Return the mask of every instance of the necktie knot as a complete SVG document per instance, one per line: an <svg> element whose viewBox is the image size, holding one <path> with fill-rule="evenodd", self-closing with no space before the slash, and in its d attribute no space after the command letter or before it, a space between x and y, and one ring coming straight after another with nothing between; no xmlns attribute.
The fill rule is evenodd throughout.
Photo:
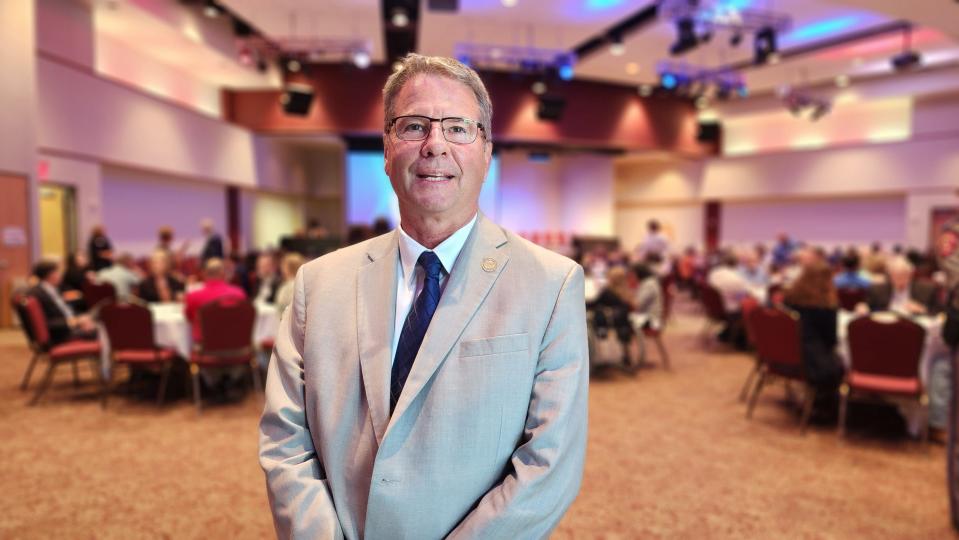
<svg viewBox="0 0 959 540"><path fill-rule="evenodd" d="M427 279L439 279L443 269L442 263L434 251L423 251L418 258L417 264L424 269Z"/></svg>

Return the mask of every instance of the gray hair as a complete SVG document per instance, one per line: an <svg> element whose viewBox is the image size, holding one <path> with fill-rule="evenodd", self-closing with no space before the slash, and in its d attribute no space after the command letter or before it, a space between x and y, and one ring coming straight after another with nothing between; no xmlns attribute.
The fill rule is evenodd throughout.
<svg viewBox="0 0 959 540"><path fill-rule="evenodd" d="M914 267L905 257L893 257L887 264L887 272L890 274L897 273L910 274L914 272Z"/></svg>
<svg viewBox="0 0 959 540"><path fill-rule="evenodd" d="M473 92L480 110L479 122L482 123L487 141L491 141L491 132L492 104L488 92L478 74L468 66L452 58L436 56L427 56L414 53L410 53L398 62L399 69L394 70L388 79L383 90L385 117L385 132L388 132L390 121L395 117L394 100L404 85L415 76L420 74L443 76L466 85Z"/></svg>

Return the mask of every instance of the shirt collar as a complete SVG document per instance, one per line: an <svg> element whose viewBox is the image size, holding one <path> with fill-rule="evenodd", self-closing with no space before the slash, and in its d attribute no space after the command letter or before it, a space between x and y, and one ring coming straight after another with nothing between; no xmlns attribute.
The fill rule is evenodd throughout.
<svg viewBox="0 0 959 540"><path fill-rule="evenodd" d="M449 274L477 219L478 213L470 221L433 249L443 265L444 270ZM399 236L399 252L403 279L409 283L413 278L416 264L421 253L428 250L405 232L401 224L398 228Z"/></svg>

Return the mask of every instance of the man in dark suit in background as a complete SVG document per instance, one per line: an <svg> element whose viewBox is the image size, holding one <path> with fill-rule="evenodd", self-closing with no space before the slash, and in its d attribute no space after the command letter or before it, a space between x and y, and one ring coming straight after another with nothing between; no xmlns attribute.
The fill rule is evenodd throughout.
<svg viewBox="0 0 959 540"><path fill-rule="evenodd" d="M205 239L205 243L201 253L201 260L204 264L209 258L224 258L224 252L222 240L219 234L216 233L212 220L208 218L201 221L201 226Z"/></svg>
<svg viewBox="0 0 959 540"><path fill-rule="evenodd" d="M271 253L261 253L258 257L256 263L256 276L250 295L255 303L259 303L274 304L277 292L282 282L282 278L278 272L276 261Z"/></svg>
<svg viewBox="0 0 959 540"><path fill-rule="evenodd" d="M917 281L913 281L914 267L905 258L897 257L888 262L887 269L889 277L888 282L872 285L868 291L867 298L867 303L871 311L895 311L911 315L920 314L934 314L941 311L934 284Z"/></svg>
<svg viewBox="0 0 959 540"><path fill-rule="evenodd" d="M76 316L60 295L59 286L62 279L62 272L59 264L51 261L42 261L34 265L33 272L39 283L29 290L29 294L38 300L42 309L50 337L50 345L56 345L76 338L91 339L96 339L95 326L92 320L86 315Z"/></svg>

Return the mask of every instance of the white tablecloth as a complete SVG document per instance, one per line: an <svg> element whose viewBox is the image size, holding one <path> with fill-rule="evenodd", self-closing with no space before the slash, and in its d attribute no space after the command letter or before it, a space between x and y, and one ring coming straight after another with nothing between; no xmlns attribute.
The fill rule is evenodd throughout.
<svg viewBox="0 0 959 540"><path fill-rule="evenodd" d="M158 346L174 348L178 355L185 359L189 359L192 346L192 331L184 313L184 305L180 303L156 303L148 305L153 315L154 338ZM253 346L258 346L263 340L275 338L278 329L280 316L274 305L257 303L252 339ZM103 347L102 362L102 369L105 376L109 375L110 368L109 351L109 343L106 332L101 328L99 334Z"/></svg>

